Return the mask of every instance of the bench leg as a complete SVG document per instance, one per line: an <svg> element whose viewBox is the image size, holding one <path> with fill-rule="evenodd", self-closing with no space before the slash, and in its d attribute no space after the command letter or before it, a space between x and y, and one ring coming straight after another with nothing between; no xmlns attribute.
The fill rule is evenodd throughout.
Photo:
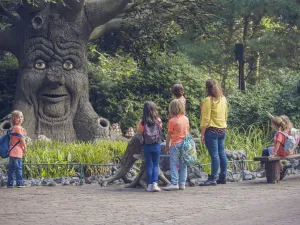
<svg viewBox="0 0 300 225"><path fill-rule="evenodd" d="M280 179L280 161L273 161L269 162L265 162L265 169L266 173L267 183L273 183L271 184L277 183Z"/></svg>

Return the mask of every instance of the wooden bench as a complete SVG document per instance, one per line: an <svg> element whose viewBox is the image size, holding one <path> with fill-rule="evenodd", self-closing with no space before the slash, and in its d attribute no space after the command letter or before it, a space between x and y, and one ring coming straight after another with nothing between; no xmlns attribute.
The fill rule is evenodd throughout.
<svg viewBox="0 0 300 225"><path fill-rule="evenodd" d="M285 160L296 159L300 158L300 154L295 154L293 155L288 156L284 157L277 157L279 156L273 157L264 156L262 157L256 157L255 156L254 161L261 161L265 163L265 169L267 181L267 183L277 183L280 179L280 166L281 168L280 160Z"/></svg>

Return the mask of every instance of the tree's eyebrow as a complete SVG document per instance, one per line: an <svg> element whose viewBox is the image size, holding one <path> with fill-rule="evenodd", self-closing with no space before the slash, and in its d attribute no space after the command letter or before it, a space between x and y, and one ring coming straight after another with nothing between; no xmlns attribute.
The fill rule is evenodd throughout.
<svg viewBox="0 0 300 225"><path fill-rule="evenodd" d="M54 44L54 48L55 52L56 53L60 56L63 57L67 55L75 55L81 58L84 57L86 57L86 55L85 51L82 50L86 48L79 43L77 42L73 42L69 41L71 42L57 42Z"/></svg>

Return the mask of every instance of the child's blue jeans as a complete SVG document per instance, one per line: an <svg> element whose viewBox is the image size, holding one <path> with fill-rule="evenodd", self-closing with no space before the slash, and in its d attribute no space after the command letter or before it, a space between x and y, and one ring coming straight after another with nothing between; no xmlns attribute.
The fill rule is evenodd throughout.
<svg viewBox="0 0 300 225"><path fill-rule="evenodd" d="M9 162L8 179L8 185L11 186L13 185L14 181L14 172L16 175L16 181L17 185L24 185L24 183L22 175L22 158L10 157L9 158Z"/></svg>
<svg viewBox="0 0 300 225"><path fill-rule="evenodd" d="M154 182L158 183L158 175L160 155L161 148L160 144L144 144L144 156L146 163L147 182L148 184L152 184Z"/></svg>
<svg viewBox="0 0 300 225"><path fill-rule="evenodd" d="M170 150L170 163L171 179L171 183L175 185L177 185L179 180L179 184L184 184L186 183L187 175L187 166L179 159L178 155L181 148L182 148L183 142L181 142L172 147L171 145ZM179 179L178 176L178 163L179 165Z"/></svg>

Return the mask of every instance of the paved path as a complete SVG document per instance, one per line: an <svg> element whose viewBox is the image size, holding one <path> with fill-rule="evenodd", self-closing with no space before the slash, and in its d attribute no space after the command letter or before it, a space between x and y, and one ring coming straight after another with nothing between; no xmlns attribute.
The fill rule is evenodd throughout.
<svg viewBox="0 0 300 225"><path fill-rule="evenodd" d="M44 225L67 225L120 224L151 224L155 225L166 224L188 224L211 225L280 225L284 224L295 225L300 225L300 175L288 176L282 183L274 185L266 184L264 179L247 182L235 183L213 187L196 187L188 188L184 191L152 193L148 193L140 189L130 189L111 187L103 188L97 185L86 185L79 187L74 186L64 187L36 187L20 189L15 189L0 188L0 225L25 225L29 224Z"/></svg>

